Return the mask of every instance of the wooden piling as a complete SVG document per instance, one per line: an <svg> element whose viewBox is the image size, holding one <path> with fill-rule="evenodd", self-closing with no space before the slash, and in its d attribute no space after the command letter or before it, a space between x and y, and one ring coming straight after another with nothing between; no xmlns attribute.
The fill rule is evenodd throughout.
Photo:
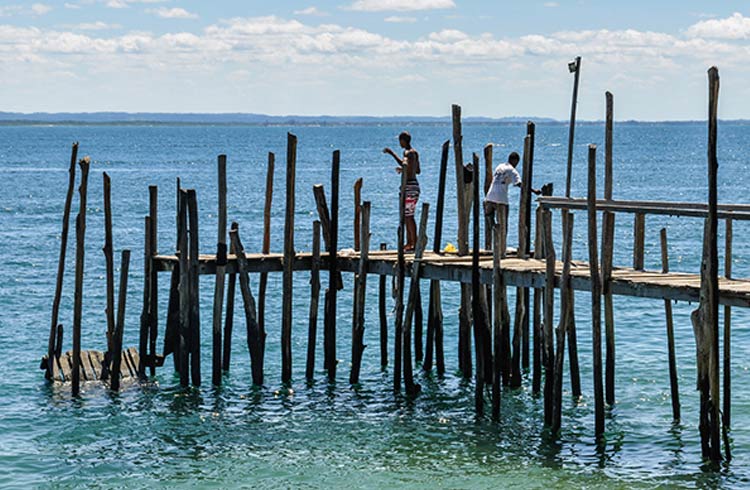
<svg viewBox="0 0 750 490"><path fill-rule="evenodd" d="M379 278L379 305L380 341L380 349L381 369L386 369L388 362L388 353L387 349L388 331L388 324L386 302L387 289L386 276L382 274ZM387 243L380 243L380 250L383 251L387 250Z"/></svg>
<svg viewBox="0 0 750 490"><path fill-rule="evenodd" d="M72 384L72 396L77 397L80 393L81 347L81 332L82 310L84 267L85 245L86 211L87 201L87 187L90 159L86 157L78 161L81 168L81 178L79 192L80 207L76 222L76 249L75 272L74 308L73 331L73 361Z"/></svg>
<svg viewBox="0 0 750 490"><path fill-rule="evenodd" d="M592 306L592 343L593 365L595 408L595 435L598 440L604 433L604 398L602 376L601 321L601 281L599 270L596 206L596 145L589 145L588 158L588 228L589 262L591 282Z"/></svg>
<svg viewBox="0 0 750 490"><path fill-rule="evenodd" d="M644 270L644 258L645 236L645 214L636 212L634 220L634 235L633 258L633 269L638 270Z"/></svg>
<svg viewBox="0 0 750 490"><path fill-rule="evenodd" d="M359 177L353 185L354 197L354 223L353 227L354 247L354 251L360 251L361 243L360 229L361 225L361 191L363 183L363 178Z"/></svg>
<svg viewBox="0 0 750 490"><path fill-rule="evenodd" d="M177 253L179 264L179 281L178 285L179 295L179 347L178 351L179 357L178 368L181 386L185 388L189 386L190 334L190 287L187 212L187 191L180 188L178 207L178 242Z"/></svg>
<svg viewBox="0 0 750 490"><path fill-rule="evenodd" d="M251 362L252 381L255 386L262 386L264 378L263 367L263 350L265 332L260 330L257 318L256 305L249 283L247 260L239 234L238 227L233 223L230 233L230 240L236 255L238 274L241 294L246 318L247 336L247 341Z"/></svg>
<svg viewBox="0 0 750 490"><path fill-rule="evenodd" d="M554 292L556 259L552 234L552 218L550 210L543 210L542 215L543 228L542 229L545 258L544 319L543 329L544 337L544 355L542 356L545 368L544 399L544 419L545 425L550 426L553 419L553 397L554 375L554 342L553 335L554 307Z"/></svg>
<svg viewBox="0 0 750 490"><path fill-rule="evenodd" d="M146 216L144 220L144 276L143 301L140 319L139 346L138 376L140 380L147 380L146 369L148 365L148 347L150 320L149 315L150 307L149 303L151 298L151 262L150 258L152 233L151 228L151 220L150 216Z"/></svg>
<svg viewBox="0 0 750 490"><path fill-rule="evenodd" d="M64 207L60 245L60 251L58 261L55 292L53 300L52 308L50 329L48 343L48 362L46 374L48 379L52 379L54 360L55 340L58 323L64 275L69 225L72 203L75 187L75 177L78 147L78 143L73 143L71 153L68 185Z"/></svg>
<svg viewBox="0 0 750 490"><path fill-rule="evenodd" d="M314 379L315 352L317 333L317 321L319 305L320 283L320 274L321 260L320 256L321 248L320 242L321 226L320 221L316 220L313 223L312 257L311 264L311 276L310 280L311 290L311 295L309 311L308 344L307 349L306 378L309 383Z"/></svg>
<svg viewBox="0 0 750 490"><path fill-rule="evenodd" d="M179 286L180 278L179 255L178 253L178 261L171 273L167 315L165 332L163 354L165 356L172 354L173 360L174 371L179 374L180 352L180 305ZM180 220L179 216L181 191L180 186L180 179L176 178L176 188L175 223L176 235L175 250L179 252L180 246Z"/></svg>
<svg viewBox="0 0 750 490"><path fill-rule="evenodd" d="M484 413L485 363L492 361L485 356L485 348L490 348L485 335L486 323L480 297L480 276L479 265L480 243L480 215L479 186L477 181L472 190L474 194L473 206L472 233L473 240L472 249L472 279L471 283L472 293L472 319L474 338L476 365L475 392L475 412L480 418ZM478 157L475 153L473 156L475 175L478 181Z"/></svg>
<svg viewBox="0 0 750 490"><path fill-rule="evenodd" d="M340 173L340 152L337 150L333 152L331 178L331 205L328 254L329 258L329 287L325 295L324 334L324 359L329 381L335 382L337 362L336 355L336 328L337 294L340 284L338 276L337 252L338 242L339 181Z"/></svg>
<svg viewBox="0 0 750 490"><path fill-rule="evenodd" d="M152 377L156 375L156 344L158 336L158 272L153 265L153 257L157 255L158 251L158 187L152 184L149 188L149 204L150 228L151 234L149 255L149 269L151 277L150 282L149 317L149 346L148 353L150 373Z"/></svg>
<svg viewBox="0 0 750 490"><path fill-rule="evenodd" d="M603 293L604 293L605 327L606 358L605 365L605 401L610 406L615 403L615 334L613 296L611 290L611 280L613 263L615 220L615 213L604 211L602 222L602 255L601 260ZM605 135L605 167L604 200L612 200L613 173L613 95L609 92L605 93L606 112Z"/></svg>
<svg viewBox="0 0 750 490"><path fill-rule="evenodd" d="M579 399L582 395L580 376L580 368L577 347L577 331L575 313L575 294L571 287L567 292L568 298L568 307L567 334L569 361L569 365L571 389L571 393L574 399ZM571 214L565 211L562 215L562 222L564 228L568 218Z"/></svg>
<svg viewBox="0 0 750 490"><path fill-rule="evenodd" d="M227 289L226 317L224 326L223 343L222 368L225 372L229 371L231 360L231 348L234 314L234 306L236 291L236 283L237 277L235 273L231 273L228 278ZM235 255L236 253L231 243L229 245L229 253ZM238 224L234 221L231 226L231 230L237 230Z"/></svg>
<svg viewBox="0 0 750 490"><path fill-rule="evenodd" d="M294 237L295 186L297 138L294 134L288 133L287 138L286 198L286 211L284 231L283 291L281 339L282 349L282 383L290 384L292 375L292 350L293 300L293 267L295 259Z"/></svg>
<svg viewBox="0 0 750 490"><path fill-rule="evenodd" d="M575 125L579 83L580 77L581 56L577 56L573 62L569 64L569 69L574 72L574 83L571 107L571 111L569 129L568 149L567 158L566 185L565 197L570 197L571 193L572 167L574 144Z"/></svg>
<svg viewBox="0 0 750 490"><path fill-rule="evenodd" d="M401 172L401 184L399 194L399 222L397 234L397 257L395 287L396 288L395 301L394 367L393 374L393 384L394 392L399 393L401 389L402 361L403 348L405 344L403 332L404 318L403 319L404 310L405 264L404 242L405 226L405 204L406 172Z"/></svg>
<svg viewBox="0 0 750 490"><path fill-rule="evenodd" d="M196 387L201 385L200 354L200 305L199 282L199 222L196 191L190 188L187 192L188 217L189 227L189 272L190 332L190 363L191 383Z"/></svg>
<svg viewBox="0 0 750 490"><path fill-rule="evenodd" d="M557 341L555 358L553 396L553 419L551 427L552 434L557 435L561 429L562 409L563 371L566 331L570 323L569 318L571 311L570 306L570 279L572 248L572 238L574 226L574 216L571 212L565 217L562 252L563 256L563 269L560 284L561 312L559 324L557 331Z"/></svg>
<svg viewBox="0 0 750 490"><path fill-rule="evenodd" d="M505 346L503 332L508 326L510 322L507 304L506 289L502 268L500 243L503 241L501 224L497 223L493 227L493 314L493 350L492 363L493 367L492 384L492 420L499 420L500 414L502 378Z"/></svg>
<svg viewBox="0 0 750 490"><path fill-rule="evenodd" d="M676 360L672 306L670 299L665 299L664 302L666 321L668 356L671 401L672 403L673 421L677 421L681 420L680 409L678 378ZM667 232L666 228L662 228L660 232L661 250L662 272L666 274L669 273L669 263L667 239Z"/></svg>
<svg viewBox="0 0 750 490"><path fill-rule="evenodd" d="M468 224L472 195L471 188L472 182L478 181L474 174L478 174L478 169L473 169L471 182L467 183L464 175L466 171L463 164L462 141L461 107L457 105L452 105L452 119L457 193L458 207L457 205L458 224L457 243L458 255L463 256L469 254L468 237ZM471 344L471 286L467 284L460 284L461 294L459 313L459 339L458 343L459 359L459 367L465 380L470 378L472 369Z"/></svg>
<svg viewBox="0 0 750 490"><path fill-rule="evenodd" d="M438 375L442 376L444 371L443 326L443 317L441 301L441 290L440 281L432 280L430 285L427 333L427 342L423 369L428 373L432 368L433 338L434 342L435 362ZM435 226L433 238L433 253L441 253L442 229L447 168L449 153L450 141L445 141L442 146L439 176L438 193L435 218Z"/></svg>
<svg viewBox="0 0 750 490"><path fill-rule="evenodd" d="M532 191L535 135L535 125L532 121L528 121L527 125L528 151L525 147L523 173L522 177L523 185L521 196L524 200L520 203L519 210L519 249L523 249L523 257L528 257L530 252L531 240ZM530 362L530 320L529 315L530 309L530 296L528 288L524 288L524 318L522 334L522 340L521 365L524 370L528 370ZM521 231L523 231L523 242L520 241Z"/></svg>
<svg viewBox="0 0 750 490"><path fill-rule="evenodd" d="M213 304L212 347L212 385L217 386L221 385L222 369L222 320L225 278L225 270L227 262L227 244L226 240L227 216L227 192L226 169L226 155L219 155L217 160L218 192L218 214L216 268Z"/></svg>
<svg viewBox="0 0 750 490"><path fill-rule="evenodd" d="M533 344L532 355L533 359L532 374L532 394L538 394L541 389L542 355L542 328L543 292L543 288L534 288L533 329ZM543 247L543 235L542 210L541 206L537 206L536 212L535 227L534 258L538 260L544 258Z"/></svg>
<svg viewBox="0 0 750 490"><path fill-rule="evenodd" d="M404 318L402 335L403 343L403 369L404 383L406 394L410 396L418 395L422 387L414 381L413 368L411 352L411 334L413 315L416 307L416 303L418 295L419 279L419 273L422 259L427 242L427 225L429 213L429 203L423 203L421 209L420 222L417 241L415 248L410 277L409 295ZM406 184L405 176L402 180L402 194L405 194ZM401 253L403 256L403 246L401 246Z"/></svg>
<svg viewBox="0 0 750 490"><path fill-rule="evenodd" d="M424 356L423 332L424 328L424 316L421 293L421 283L418 282L416 286L416 294L414 316L414 353L415 363L421 366Z"/></svg>
<svg viewBox="0 0 750 490"><path fill-rule="evenodd" d="M495 295L499 295L499 299L495 301L495 305L503 309L495 311L496 318L502 323L500 328L501 338L500 358L499 363L502 382L503 386L510 386L512 374L512 350L510 333L511 327L511 323L507 295L507 288L503 280L502 287L498 290L495 286ZM494 245L498 248L499 259L504 259L506 254L507 244L507 216L505 212L500 212L497 217L500 236Z"/></svg>
<svg viewBox="0 0 750 490"><path fill-rule="evenodd" d="M111 179L107 173L103 171L103 186L104 218L105 237L103 249L105 260L106 290L106 309L105 309L107 324L107 352L111 359L113 352L113 338L115 327L115 322L114 257L112 231L111 183Z"/></svg>
<svg viewBox="0 0 750 490"><path fill-rule="evenodd" d="M355 278L355 286L354 309L355 313L352 331L352 366L350 374L350 384L358 384L361 366L363 352L366 347L364 343L366 283L370 240L370 215L371 205L369 201L365 201L361 206L360 239L360 255L357 274Z"/></svg>
<svg viewBox="0 0 750 490"><path fill-rule="evenodd" d="M266 188L264 210L264 223L263 234L262 253L266 254L270 253L271 228L271 217L274 173L275 167L275 154L269 151L268 158L266 181ZM264 356L265 350L265 311L268 274L264 272L260 274L259 283L257 318L262 341L261 355Z"/></svg>
<svg viewBox="0 0 750 490"><path fill-rule="evenodd" d="M484 187L483 185L484 196L488 195L491 185L494 171L493 166L493 144L486 144L483 151L484 161ZM489 251L492 248L493 236L493 221L490 214L484 212L485 222L485 235L484 248Z"/></svg>
<svg viewBox="0 0 750 490"><path fill-rule="evenodd" d="M118 391L120 386L120 375L123 344L122 346L127 292L128 275L130 256L130 250L123 250L121 256L121 265L119 287L118 305L116 326L113 332L111 350L112 359L110 371L110 389L114 391Z"/></svg>
<svg viewBox="0 0 750 490"><path fill-rule="evenodd" d="M726 429L730 426L731 418L731 306L724 305L723 346L723 424ZM733 224L732 219L726 219L725 224L725 250L724 275L726 279L732 279L732 246Z"/></svg>

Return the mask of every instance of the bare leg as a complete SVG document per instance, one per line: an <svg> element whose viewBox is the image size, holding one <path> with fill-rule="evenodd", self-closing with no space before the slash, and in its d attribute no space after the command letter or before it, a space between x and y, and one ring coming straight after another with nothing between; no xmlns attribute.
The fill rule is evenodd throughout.
<svg viewBox="0 0 750 490"><path fill-rule="evenodd" d="M413 250L416 244L416 225L414 217L410 216L405 218L405 222L407 234L407 242L405 248L408 250Z"/></svg>

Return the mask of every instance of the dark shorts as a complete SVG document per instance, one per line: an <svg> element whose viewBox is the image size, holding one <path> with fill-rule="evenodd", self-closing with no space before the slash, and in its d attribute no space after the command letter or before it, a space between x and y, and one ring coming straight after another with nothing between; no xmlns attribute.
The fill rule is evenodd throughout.
<svg viewBox="0 0 750 490"><path fill-rule="evenodd" d="M405 210L404 212L406 217L414 217L418 200L420 193L420 187L418 181L416 179L407 181L405 191Z"/></svg>

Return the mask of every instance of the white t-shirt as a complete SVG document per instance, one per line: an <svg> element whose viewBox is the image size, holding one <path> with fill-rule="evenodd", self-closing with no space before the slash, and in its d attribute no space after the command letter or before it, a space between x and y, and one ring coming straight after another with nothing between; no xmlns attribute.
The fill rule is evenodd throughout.
<svg viewBox="0 0 750 490"><path fill-rule="evenodd" d="M486 201L496 203L508 204L508 186L521 183L521 178L518 172L513 166L508 163L504 163L497 166L493 174L493 178L488 192L485 198Z"/></svg>

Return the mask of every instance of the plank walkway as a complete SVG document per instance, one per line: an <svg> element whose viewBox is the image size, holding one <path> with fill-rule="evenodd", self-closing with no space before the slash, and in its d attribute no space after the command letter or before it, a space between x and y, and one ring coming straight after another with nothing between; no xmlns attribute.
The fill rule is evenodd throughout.
<svg viewBox="0 0 750 490"><path fill-rule="evenodd" d="M615 295L698 302L700 290L700 275L677 272L663 273L659 271L637 270L630 268L615 267L612 272L611 291ZM459 256L453 253L440 254L425 252L421 264L419 275L422 279L471 283L471 255ZM544 288L546 263L543 259L522 259L515 257L515 251L509 250L507 258L500 261L507 286L539 288ZM750 307L750 280L719 278L720 304L742 307ZM395 276L397 260L397 251L369 251L367 270L369 274ZM282 272L283 255L247 253L248 273ZM572 261L571 284L575 290L590 291L591 285L588 262ZM338 252L338 266L341 271L354 272L358 271L359 253L348 250ZM480 281L491 286L493 279L492 252L482 251L480 259ZM157 271L170 271L178 261L175 255L158 255L153 259ZM216 267L215 255L200 255L200 274L214 274ZM311 269L311 253L297 253L293 270L305 271ZM237 272L236 257L230 254L226 273ZM557 261L556 266L555 288L559 288L562 271L562 262ZM321 253L322 270L328 269L327 254ZM406 255L407 276L413 262L413 255Z"/></svg>
<svg viewBox="0 0 750 490"><path fill-rule="evenodd" d="M104 359L104 353L100 351L81 351L80 379L85 382L97 382L101 381ZM53 372L52 381L61 383L70 382L72 378L73 366L73 351L67 351L60 356L53 365ZM120 373L122 381L129 379L136 379L138 374L138 365L140 357L136 348L132 347L123 350ZM42 369L45 368L47 361L47 355L42 358Z"/></svg>

